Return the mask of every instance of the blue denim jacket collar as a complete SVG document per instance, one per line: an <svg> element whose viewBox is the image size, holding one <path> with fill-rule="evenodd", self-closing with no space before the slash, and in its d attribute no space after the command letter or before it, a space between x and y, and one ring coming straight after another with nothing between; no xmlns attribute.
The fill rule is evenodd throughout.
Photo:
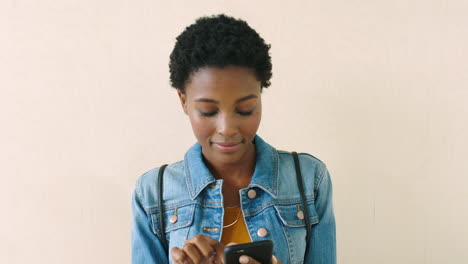
<svg viewBox="0 0 468 264"><path fill-rule="evenodd" d="M253 177L249 186L255 186L260 188L274 197L276 197L278 192L278 163L279 163L277 151L260 137L257 134L254 139L256 151L256 163ZM202 159L202 149L201 145L198 141L186 152L184 160L185 177L191 199L195 199L201 192L205 188L216 181Z"/></svg>

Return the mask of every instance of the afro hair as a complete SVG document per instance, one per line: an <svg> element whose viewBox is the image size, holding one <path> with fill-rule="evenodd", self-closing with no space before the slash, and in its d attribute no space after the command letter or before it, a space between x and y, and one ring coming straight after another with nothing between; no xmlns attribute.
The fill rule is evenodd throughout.
<svg viewBox="0 0 468 264"><path fill-rule="evenodd" d="M215 16L198 18L195 23L187 27L176 39L175 47L170 55L170 60L169 65L171 86L185 94L185 85L191 75L201 68L206 67L218 67L222 68L230 65L247 67L253 70L256 76L257 80L261 82L261 89L271 86L270 80L272 76L272 67L271 58L269 52L271 45L265 43L258 33L248 25L245 21L221 14Z"/></svg>

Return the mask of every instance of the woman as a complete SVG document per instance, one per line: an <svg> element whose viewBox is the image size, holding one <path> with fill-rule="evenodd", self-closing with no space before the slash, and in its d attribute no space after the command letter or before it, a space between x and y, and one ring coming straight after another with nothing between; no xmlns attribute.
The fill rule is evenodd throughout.
<svg viewBox="0 0 468 264"><path fill-rule="evenodd" d="M224 246L231 243L243 243L267 239L274 241L274 256L271 263L336 263L335 223L332 204L332 187L330 177L325 165L321 161L306 153L299 154L308 212L312 231L307 242L304 216L293 158L290 152L276 150L256 134L260 123L262 110L261 97L262 89L269 86L272 66L269 51L270 47L246 22L222 15L199 18L179 36L170 58L171 85L177 90L183 110L190 120L197 143L186 152L184 160L168 165L162 175L163 229L160 220L157 187L160 167L150 170L138 179L133 196L132 263L222 263ZM249 256L242 256L238 263L259 263Z"/></svg>

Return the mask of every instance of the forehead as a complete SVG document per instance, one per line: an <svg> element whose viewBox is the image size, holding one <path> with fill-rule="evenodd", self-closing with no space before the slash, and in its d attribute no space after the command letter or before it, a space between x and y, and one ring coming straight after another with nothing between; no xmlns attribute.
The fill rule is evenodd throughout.
<svg viewBox="0 0 468 264"><path fill-rule="evenodd" d="M260 93L261 85L260 81L257 80L253 70L246 67L234 66L228 66L223 68L217 67L205 67L192 74L185 88L187 96L192 97L216 97L237 96L254 93L255 94Z"/></svg>

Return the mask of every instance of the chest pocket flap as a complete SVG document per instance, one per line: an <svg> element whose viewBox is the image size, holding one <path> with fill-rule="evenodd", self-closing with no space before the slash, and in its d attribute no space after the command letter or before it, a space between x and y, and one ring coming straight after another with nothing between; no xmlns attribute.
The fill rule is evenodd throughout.
<svg viewBox="0 0 468 264"><path fill-rule="evenodd" d="M286 205L282 204L276 205L274 206L282 223L286 226L291 227L301 227L305 226L305 221L304 219L305 215L302 209L303 205L300 203L296 203L294 204L290 204ZM318 215L316 211L314 201L308 201L307 205L309 213L310 225L319 223Z"/></svg>
<svg viewBox="0 0 468 264"><path fill-rule="evenodd" d="M195 204L188 204L190 205L175 206L168 208L164 211L164 219L165 231L166 233L182 228L192 225L194 216L195 208ZM159 216L157 212L151 214L153 232L158 233L159 229L158 223L159 219Z"/></svg>

